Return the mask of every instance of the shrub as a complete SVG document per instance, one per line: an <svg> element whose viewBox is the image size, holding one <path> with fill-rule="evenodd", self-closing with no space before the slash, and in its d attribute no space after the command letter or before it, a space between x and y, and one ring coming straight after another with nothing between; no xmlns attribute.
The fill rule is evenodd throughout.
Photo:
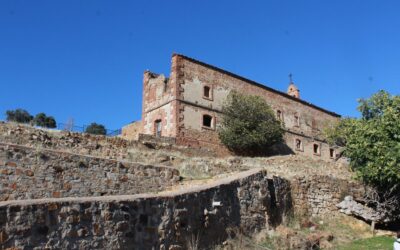
<svg viewBox="0 0 400 250"><path fill-rule="evenodd" d="M106 135L106 130L104 125L99 124L95 123L91 123L85 130L86 133L94 134L99 135Z"/></svg>
<svg viewBox="0 0 400 250"><path fill-rule="evenodd" d="M32 121L33 117L33 116L29 114L30 113L23 109L18 109L14 110L7 110L6 113L6 120L20 123L28 123Z"/></svg>
<svg viewBox="0 0 400 250"><path fill-rule="evenodd" d="M46 116L46 114L44 113L40 113L35 116L34 120L33 120L35 125L38 126L49 128L55 128L56 126L56 122L54 118L55 117L50 116Z"/></svg>
<svg viewBox="0 0 400 250"><path fill-rule="evenodd" d="M361 118L348 118L341 121L327 133L331 142L345 145L344 155L350 159L350 165L364 182L384 189L391 188L400 182L400 96L392 96L388 93L384 91L379 91L370 98L358 100L360 104L358 109L361 113Z"/></svg>
<svg viewBox="0 0 400 250"><path fill-rule="evenodd" d="M228 149L240 154L263 154L267 148L277 143L282 142L284 130L283 130L281 122L277 120L274 113L270 107L261 97L248 95L243 95L236 92L231 92L222 108L222 118L221 125L218 129L219 137L222 143L227 146Z"/></svg>

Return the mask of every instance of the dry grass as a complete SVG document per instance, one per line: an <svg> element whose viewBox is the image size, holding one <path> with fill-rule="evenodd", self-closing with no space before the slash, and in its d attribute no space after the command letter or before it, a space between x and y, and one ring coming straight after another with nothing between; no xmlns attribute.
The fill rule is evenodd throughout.
<svg viewBox="0 0 400 250"><path fill-rule="evenodd" d="M351 245L355 242L369 242L371 236L370 225L354 218L339 214L337 216L328 218L313 218L308 220L297 217L292 218L286 226L280 226L274 230L264 230L251 238L244 236L239 233L235 233L236 237L229 239L219 246L214 247L214 250L243 250L247 249L262 250L276 250L291 249L291 244L296 237L300 241L306 239L311 239L317 235L322 236L319 246L314 249L339 249L343 246ZM390 234L385 231L378 231L378 234L383 235Z"/></svg>

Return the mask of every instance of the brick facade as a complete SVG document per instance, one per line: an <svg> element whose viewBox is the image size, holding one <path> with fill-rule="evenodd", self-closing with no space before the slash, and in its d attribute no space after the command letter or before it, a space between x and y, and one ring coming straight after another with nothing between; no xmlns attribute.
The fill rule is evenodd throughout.
<svg viewBox="0 0 400 250"><path fill-rule="evenodd" d="M194 147L202 147L214 149L221 153L229 152L220 143L216 129L220 120L222 106L224 101L232 89L242 93L263 97L277 114L279 118L283 120L286 129L285 142L289 149L295 153L328 160L336 157L336 151L323 140L321 133L324 127L328 124L336 121L341 117L337 114L323 109L300 99L299 91L292 81L288 89L288 93L284 93L218 68L175 53L172 58L172 64L170 78L146 71L144 75L143 86L143 94L142 133L171 137L175 137L178 144Z"/></svg>

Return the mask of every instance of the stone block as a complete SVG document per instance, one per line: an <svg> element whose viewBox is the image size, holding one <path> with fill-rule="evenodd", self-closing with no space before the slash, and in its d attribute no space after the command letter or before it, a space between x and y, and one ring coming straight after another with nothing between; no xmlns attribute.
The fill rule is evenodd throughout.
<svg viewBox="0 0 400 250"><path fill-rule="evenodd" d="M8 163L7 161L5 165L11 167L15 167L16 168L17 167L17 163L16 162L8 161Z"/></svg>

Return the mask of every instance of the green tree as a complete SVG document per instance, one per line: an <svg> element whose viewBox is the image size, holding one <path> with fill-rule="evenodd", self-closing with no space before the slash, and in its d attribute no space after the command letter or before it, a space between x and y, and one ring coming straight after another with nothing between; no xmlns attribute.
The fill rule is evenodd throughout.
<svg viewBox="0 0 400 250"><path fill-rule="evenodd" d="M18 109L14 110L7 110L6 113L6 120L20 123L28 123L32 121L33 117L33 116L29 114L30 113L23 109Z"/></svg>
<svg viewBox="0 0 400 250"><path fill-rule="evenodd" d="M56 126L56 122L53 116L48 116L44 113L38 113L33 120L35 125L38 126L49 128L55 128Z"/></svg>
<svg viewBox="0 0 400 250"><path fill-rule="evenodd" d="M345 118L334 127L328 130L327 135L330 142L345 146L344 155L350 159L350 166L364 182L382 190L395 187L400 181L400 96L393 96L384 91L380 91L368 99L360 99L358 109L361 113L361 118Z"/></svg>
<svg viewBox="0 0 400 250"><path fill-rule="evenodd" d="M106 135L106 129L104 125L99 124L95 123L91 123L86 129L85 132L87 133L99 135Z"/></svg>
<svg viewBox="0 0 400 250"><path fill-rule="evenodd" d="M229 149L240 154L256 154L265 153L268 147L278 143L282 142L284 130L283 130L281 122L277 120L274 113L268 104L259 96L243 95L237 92L231 92L222 108L222 120L218 132L220 140Z"/></svg>

